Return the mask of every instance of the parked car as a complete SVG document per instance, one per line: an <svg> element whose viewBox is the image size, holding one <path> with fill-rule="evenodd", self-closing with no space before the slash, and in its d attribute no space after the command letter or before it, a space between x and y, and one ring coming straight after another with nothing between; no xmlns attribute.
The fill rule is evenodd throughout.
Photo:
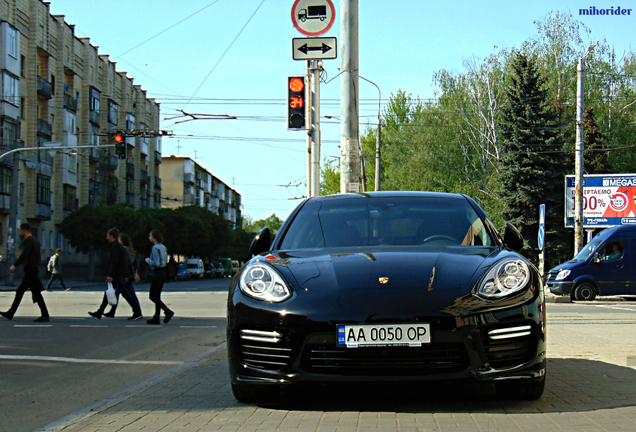
<svg viewBox="0 0 636 432"><path fill-rule="evenodd" d="M219 258L219 261L224 271L223 276L232 277L235 273L233 268L232 259L230 258Z"/></svg>
<svg viewBox="0 0 636 432"><path fill-rule="evenodd" d="M204 277L204 268L202 260L197 258L186 259L187 270L191 277L195 279L200 279Z"/></svg>
<svg viewBox="0 0 636 432"><path fill-rule="evenodd" d="M224 270L220 263L217 261L212 261L211 264L214 268L215 277L218 278L222 278L224 274Z"/></svg>
<svg viewBox="0 0 636 432"><path fill-rule="evenodd" d="M513 225L507 223L503 240L479 204L467 195L417 192L372 192L319 197L303 201L289 216L272 243L268 228L261 230L252 243L251 252L255 255L239 272L228 294L227 341L230 379L234 396L240 401L275 400L279 387L328 382L407 382L468 379L493 383L501 397L535 399L543 394L546 370L546 319L543 281L537 269L519 253L523 247L523 237Z"/></svg>
<svg viewBox="0 0 636 432"><path fill-rule="evenodd" d="M188 271L186 263L180 263L179 265L179 269L177 275L177 280L189 280L191 279L191 275Z"/></svg>
<svg viewBox="0 0 636 432"><path fill-rule="evenodd" d="M592 301L597 295L618 296L636 296L636 226L620 226L603 230L571 260L550 270L547 279L547 287L553 294L569 295L575 300Z"/></svg>

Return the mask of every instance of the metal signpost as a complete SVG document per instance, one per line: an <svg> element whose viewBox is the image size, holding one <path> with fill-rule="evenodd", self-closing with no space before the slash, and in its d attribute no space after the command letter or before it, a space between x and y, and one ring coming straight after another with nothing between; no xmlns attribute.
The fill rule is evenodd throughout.
<svg viewBox="0 0 636 432"><path fill-rule="evenodd" d="M336 17L335 8L331 0L295 0L291 10L291 16L294 27L308 38L292 38L292 59L297 60L307 61L307 83L310 90L307 114L309 127L308 134L307 151L308 197L318 196L320 192L320 154L321 150L320 127L320 75L323 59L335 59L337 55L337 39L333 37L316 37L324 34L332 27Z"/></svg>
<svg viewBox="0 0 636 432"><path fill-rule="evenodd" d="M538 246L541 252L540 256L539 267L539 271L542 277L544 276L545 251L545 210L546 212L545 204L541 204L539 208L539 219L538 242Z"/></svg>

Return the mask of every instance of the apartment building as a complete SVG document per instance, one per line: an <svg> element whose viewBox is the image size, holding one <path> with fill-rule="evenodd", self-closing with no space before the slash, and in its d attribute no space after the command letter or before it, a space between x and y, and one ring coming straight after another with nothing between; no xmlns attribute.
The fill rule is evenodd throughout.
<svg viewBox="0 0 636 432"><path fill-rule="evenodd" d="M127 138L128 160L118 160L114 155L114 147L56 151L42 150L51 143L62 146L114 144L108 133L119 130L153 131L159 130L159 104L146 96L146 92L104 55L86 38L76 36L73 25L66 23L63 15L50 15L49 3L38 0L12 0L0 2L0 64L2 76L2 97L0 101L0 154L15 147L33 147L41 150L21 152L18 180L12 176L13 160L10 156L0 160L0 254L5 254L11 190L13 181L19 181L18 221L32 224L34 234L41 242L44 256L50 255L58 247L69 253L64 259L66 263L87 261L85 256L71 253L70 245L57 231L56 226L71 212L84 204L103 205L125 202L136 208L161 206L161 182L160 178L161 138Z"/></svg>
<svg viewBox="0 0 636 432"><path fill-rule="evenodd" d="M162 206L168 208L175 208L190 205L196 205L205 208L222 216L229 221L232 228L242 228L241 195L194 160L189 157L181 157L172 155L163 159L162 172L163 190L162 188L163 198Z"/></svg>

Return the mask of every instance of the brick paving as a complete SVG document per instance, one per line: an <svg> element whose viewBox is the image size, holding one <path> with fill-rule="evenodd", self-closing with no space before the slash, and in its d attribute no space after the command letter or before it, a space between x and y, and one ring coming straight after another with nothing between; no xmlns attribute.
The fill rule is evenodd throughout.
<svg viewBox="0 0 636 432"><path fill-rule="evenodd" d="M220 350L191 367L120 402L64 428L63 432L116 432L139 431L150 432L239 431L243 432L288 431L354 432L371 430L410 432L421 431L452 432L537 431L636 431L636 368L627 366L627 357L636 355L636 305L605 315L601 309L588 309L583 313L570 312L572 305L550 306L548 380L544 396L536 401L514 401L498 399L489 385L454 383L423 384L417 383L406 386L383 386L310 388L286 395L274 404L247 405L236 402L232 396L227 373L226 350Z"/></svg>

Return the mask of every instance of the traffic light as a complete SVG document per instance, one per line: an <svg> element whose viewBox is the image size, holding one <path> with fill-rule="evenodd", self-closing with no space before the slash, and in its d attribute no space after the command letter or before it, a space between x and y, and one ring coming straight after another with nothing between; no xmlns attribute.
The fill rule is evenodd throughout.
<svg viewBox="0 0 636 432"><path fill-rule="evenodd" d="M287 118L288 122L288 130L303 130L307 128L306 119L307 108L306 103L307 101L306 80L305 76L289 76L288 79Z"/></svg>
<svg viewBox="0 0 636 432"><path fill-rule="evenodd" d="M127 157L127 147L123 134L120 132L116 132L118 133L115 133L113 138L115 142L115 152L116 156L120 159L126 159Z"/></svg>

